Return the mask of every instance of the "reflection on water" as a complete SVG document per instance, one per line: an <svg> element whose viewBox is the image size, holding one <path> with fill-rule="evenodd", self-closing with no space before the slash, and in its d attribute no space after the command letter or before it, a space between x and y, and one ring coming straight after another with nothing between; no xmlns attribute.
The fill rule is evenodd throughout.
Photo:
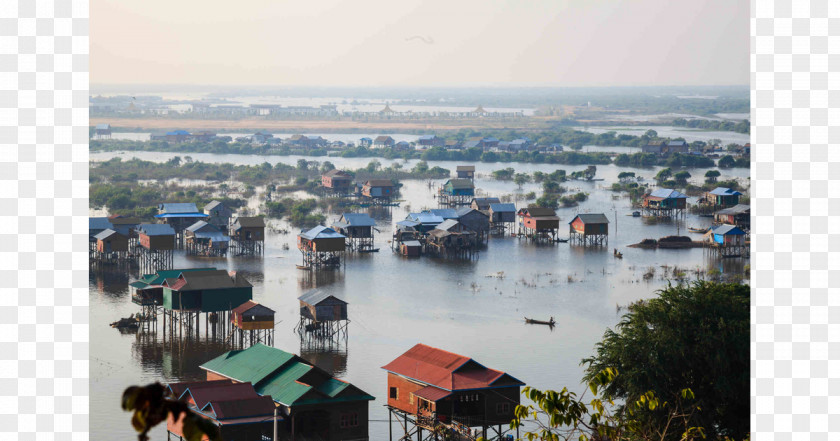
<svg viewBox="0 0 840 441"><path fill-rule="evenodd" d="M700 249L650 250L626 247L643 239L682 234L699 241L700 235L686 232L688 227L706 228L712 220L687 213L685 220L652 222L628 216L633 210L628 199L602 189L622 168L598 166L598 176L607 178L606 182L575 182L567 184L591 195L578 207L557 210L561 220L560 238L568 237L567 223L579 212L603 212L610 221L609 242L606 247L590 248L565 244L538 244L511 237L496 237L471 260L404 258L391 251L389 242L395 223L421 207L436 207L433 188L420 181L404 181L401 206L364 208L376 221L375 245L381 252L347 256L340 271L301 271L294 266L301 261L294 234L268 233L263 257L206 259L175 253L175 268L208 267L241 272L254 286L254 299L275 311L275 347L298 354L378 398L370 406L370 439L387 439L387 416L383 405L388 392L381 367L418 342L465 354L504 370L535 387L582 389L580 360L590 355L605 330L619 321L622 306L648 297L671 281L710 277L742 278L748 259L712 259ZM120 392L130 384L195 380L204 377L198 366L230 349L228 345L202 336L191 341L164 339L162 331L123 333L107 324L140 311L130 300L128 284L132 279L126 272L103 269L90 272L91 388L91 439L133 439L129 415L119 409ZM295 329L301 316L298 297L309 289L324 289L348 302L349 336L344 346L316 349L304 344ZM539 190L539 184L529 183L517 190L513 184L479 177L475 185L492 197ZM525 324L524 317L557 322L554 328ZM479 170L485 175L503 165L483 164ZM165 428L151 433L152 440L166 439ZM282 219L271 223L291 231L298 231ZM612 256L614 247L624 254L621 260ZM348 357L351 344L356 355ZM516 164L533 169L536 165Z"/></svg>

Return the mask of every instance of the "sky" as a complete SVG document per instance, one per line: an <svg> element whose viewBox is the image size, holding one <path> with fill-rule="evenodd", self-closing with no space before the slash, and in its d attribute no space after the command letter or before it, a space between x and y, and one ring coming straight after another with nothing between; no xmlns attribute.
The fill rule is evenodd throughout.
<svg viewBox="0 0 840 441"><path fill-rule="evenodd" d="M745 0L542 0L520 1L474 0L248 0L237 2L226 0L90 0L91 47L90 64L92 85L175 84L234 86L480 86L484 85L573 87L632 86L749 85L749 2Z"/></svg>

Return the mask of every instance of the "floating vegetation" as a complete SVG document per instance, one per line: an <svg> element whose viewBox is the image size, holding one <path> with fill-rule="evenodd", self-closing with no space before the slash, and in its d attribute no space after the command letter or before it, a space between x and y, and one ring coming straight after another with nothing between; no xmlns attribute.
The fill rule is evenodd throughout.
<svg viewBox="0 0 840 441"><path fill-rule="evenodd" d="M499 272L488 274L484 277L491 278L504 279L505 277L505 275L504 271L499 271Z"/></svg>

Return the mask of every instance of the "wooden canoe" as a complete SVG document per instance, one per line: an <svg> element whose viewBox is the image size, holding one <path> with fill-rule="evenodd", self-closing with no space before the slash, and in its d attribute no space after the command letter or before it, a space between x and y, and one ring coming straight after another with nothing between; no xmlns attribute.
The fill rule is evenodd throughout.
<svg viewBox="0 0 840 441"><path fill-rule="evenodd" d="M310 267L302 265L296 265L296 268L300 270L310 270Z"/></svg>
<svg viewBox="0 0 840 441"><path fill-rule="evenodd" d="M529 324L539 324L543 325L554 326L556 322L555 322L552 317L551 321L544 321L532 319L525 317L525 322Z"/></svg>

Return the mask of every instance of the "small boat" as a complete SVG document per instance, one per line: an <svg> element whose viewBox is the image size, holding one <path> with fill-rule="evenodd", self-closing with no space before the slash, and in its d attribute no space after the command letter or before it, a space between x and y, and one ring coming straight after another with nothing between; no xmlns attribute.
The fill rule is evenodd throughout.
<svg viewBox="0 0 840 441"><path fill-rule="evenodd" d="M139 327L139 321L135 317L133 313L129 318L121 318L119 321L111 323L110 326L114 328L135 328Z"/></svg>
<svg viewBox="0 0 840 441"><path fill-rule="evenodd" d="M374 248L372 249L360 249L359 252L362 253L368 253L379 252L379 248Z"/></svg>
<svg viewBox="0 0 840 441"><path fill-rule="evenodd" d="M300 270L310 270L310 267L303 265L296 265L296 268Z"/></svg>
<svg viewBox="0 0 840 441"><path fill-rule="evenodd" d="M641 215L642 214L638 211L634 211L632 214L633 217L640 217Z"/></svg>
<svg viewBox="0 0 840 441"><path fill-rule="evenodd" d="M688 227L688 229L690 232L703 234L707 232L708 232L709 229L707 228L700 228Z"/></svg>
<svg viewBox="0 0 840 441"><path fill-rule="evenodd" d="M617 251L617 249L614 249L614 257L621 259L623 258L623 254Z"/></svg>
<svg viewBox="0 0 840 441"><path fill-rule="evenodd" d="M529 324L536 324L547 325L551 327L553 327L554 326L556 322L554 320L552 316L549 321L544 321L532 319L525 317L525 322Z"/></svg>
<svg viewBox="0 0 840 441"><path fill-rule="evenodd" d="M556 242L562 243L566 243L570 240L566 239L556 239Z"/></svg>

